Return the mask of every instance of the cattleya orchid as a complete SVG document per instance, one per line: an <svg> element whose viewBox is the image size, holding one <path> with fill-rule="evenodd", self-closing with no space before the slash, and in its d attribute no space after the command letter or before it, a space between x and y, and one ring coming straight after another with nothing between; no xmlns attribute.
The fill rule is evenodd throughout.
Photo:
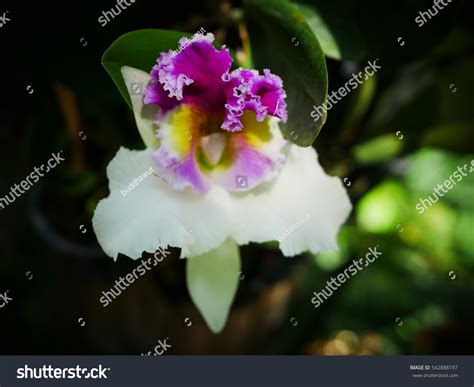
<svg viewBox="0 0 474 387"><path fill-rule="evenodd" d="M137 151L121 148L108 166L107 173L110 184L110 195L98 204L93 220L94 229L102 249L115 260L120 252L136 260L144 253L171 246L181 249L181 258L187 258L187 282L191 297L214 333L223 328L236 292L240 268L239 245L277 240L284 232L285 238L279 240L279 247L284 255L290 257L308 250L315 253L337 248L335 236L351 210L351 204L339 178L327 176L319 164L315 149L295 146L284 139L278 124L287 120L286 95L281 78L266 69L262 72L242 68L231 70L232 58L226 46L216 49L212 44L214 36L197 34L191 43L185 39L180 40L178 50L161 53L150 74L131 67L122 67L122 76L131 91L130 95L137 126L148 149ZM154 173L141 181L125 196L120 192L151 167ZM144 93L133 93L133 85L145 85ZM291 232L285 232L289 227L298 222L299 226Z"/></svg>

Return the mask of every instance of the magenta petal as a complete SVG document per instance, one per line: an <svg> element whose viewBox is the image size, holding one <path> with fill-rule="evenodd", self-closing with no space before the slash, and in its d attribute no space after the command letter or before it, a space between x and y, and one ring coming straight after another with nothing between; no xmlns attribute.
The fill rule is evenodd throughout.
<svg viewBox="0 0 474 387"><path fill-rule="evenodd" d="M258 71L239 68L233 71L229 74L224 74L222 78L225 82L226 108L225 118L221 128L225 130L233 132L242 130L241 118L243 111L247 109L253 111L256 115L257 120L260 122L268 115L276 117L286 122L287 118L286 103L285 101L286 93L283 88L282 80L278 76L271 74L268 69L264 69L264 75L259 75Z"/></svg>
<svg viewBox="0 0 474 387"><path fill-rule="evenodd" d="M233 72L224 74L221 79L225 82L225 94L226 102L224 106L225 108L225 116L224 121L221 127L223 129L233 132L242 130L241 116L245 107L245 99L247 91L245 85L243 77L238 70Z"/></svg>
<svg viewBox="0 0 474 387"><path fill-rule="evenodd" d="M267 108L267 114L278 118L284 122L287 122L287 114L285 98L286 98L286 93L283 88L283 83L281 78L271 73L269 69L264 69L264 74L258 77L252 84L251 93L253 95L259 96L261 105Z"/></svg>
<svg viewBox="0 0 474 387"><path fill-rule="evenodd" d="M212 34L196 34L192 41L180 39L180 52L171 51L161 54L151 73L151 80L145 92L145 103L156 103L166 112L181 103L203 106L203 110L223 111L225 102L222 75L228 71L233 61L227 49L223 46L219 51L211 44L214 39Z"/></svg>
<svg viewBox="0 0 474 387"><path fill-rule="evenodd" d="M154 104L160 106L160 116L164 115L169 111L173 109L181 103L175 98L170 98L167 91L165 91L162 84L158 82L157 78L153 78L153 73L156 69L153 69L150 83L148 85L145 90L144 97L144 104Z"/></svg>
<svg viewBox="0 0 474 387"><path fill-rule="evenodd" d="M192 80L193 95L200 93L206 92L210 89L214 89L222 86L221 76L228 71L232 63L232 59L228 50L224 47L219 50L215 49L211 43L214 39L212 34L208 34L207 36L201 35L197 37L188 45L183 48L172 60L172 64L160 73L160 82L164 84L171 82L173 79L177 79L181 76L185 79Z"/></svg>

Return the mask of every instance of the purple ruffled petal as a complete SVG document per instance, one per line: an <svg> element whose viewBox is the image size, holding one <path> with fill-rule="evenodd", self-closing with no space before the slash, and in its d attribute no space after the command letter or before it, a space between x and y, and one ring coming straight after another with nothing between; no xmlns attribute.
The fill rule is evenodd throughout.
<svg viewBox="0 0 474 387"><path fill-rule="evenodd" d="M286 93L283 87L283 83L280 77L271 73L269 69L264 69L264 74L259 76L252 84L251 93L252 95L259 96L261 105L267 107L267 114L278 118L283 122L287 122L287 106L285 101Z"/></svg>
<svg viewBox="0 0 474 387"><path fill-rule="evenodd" d="M145 104L154 104L160 106L160 113L158 118L162 117L162 116L176 107L181 103L175 98L171 98L168 96L168 92L164 90L163 85L157 81L157 78L153 78L153 74L151 80L145 90L144 101Z"/></svg>
<svg viewBox="0 0 474 387"><path fill-rule="evenodd" d="M234 71L229 74L225 73L222 78L225 83L225 95L226 99L225 108L225 116L224 121L221 127L222 129L233 132L242 130L241 116L245 107L245 99L247 91L244 86L245 86L242 75L238 72Z"/></svg>
<svg viewBox="0 0 474 387"><path fill-rule="evenodd" d="M233 71L229 74L224 74L222 78L226 84L226 91L225 118L221 128L225 130L233 132L242 130L241 116L244 110L250 110L254 112L258 121L261 122L268 115L276 117L286 123L287 117L285 97L286 99L286 93L283 88L282 80L278 76L271 74L268 69L264 69L264 75L259 75L258 71L239 68Z"/></svg>
<svg viewBox="0 0 474 387"><path fill-rule="evenodd" d="M170 106L174 107L181 103L202 106L202 109L215 111L224 110L224 91L222 75L228 72L232 62L228 49L223 47L219 50L215 49L211 43L214 39L213 34L196 34L191 42L184 38L180 40L180 50L176 52L172 51L161 54L151 73L151 80L145 92L145 103L154 103L159 105L165 112L170 110ZM166 102L166 95L172 102Z"/></svg>

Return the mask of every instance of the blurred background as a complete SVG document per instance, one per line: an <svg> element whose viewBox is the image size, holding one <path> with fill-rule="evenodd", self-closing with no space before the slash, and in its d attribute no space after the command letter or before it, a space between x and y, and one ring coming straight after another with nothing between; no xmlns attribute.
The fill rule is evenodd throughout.
<svg viewBox="0 0 474 387"><path fill-rule="evenodd" d="M130 111L100 62L101 54L119 36L135 29L158 28L194 33L202 27L215 34L218 40L244 56L248 40L240 1L158 2L138 0L102 28L97 18L117 4L111 0L54 3L45 1L32 4L1 0L0 17L6 10L10 20L0 28L2 84L0 118L0 197L61 149L66 160L0 213L0 294L8 290L13 300L0 309L0 354L140 354L153 349L159 339L169 338L170 354L313 354L318 355L473 354L474 292L474 175L467 176L420 216L414 206L462 165L474 159L474 29L467 0L453 2L420 28L414 20L420 13L434 6L432 1L399 1L395 5L369 0L318 0L304 3L309 21L326 53L330 91L337 89L376 57L383 68L329 111L327 121L314 144L326 173L343 178L355 210L339 234L340 251L285 259L274 244L242 246L243 274L227 326L221 334L213 336L190 301L185 285L184 264L177 259L178 252L134 283L106 309L100 303L101 292L113 287L115 280L133 270L139 263L121 255L116 263L99 249L90 221L97 202L108 194L105 167L121 145L133 149L143 148ZM377 244L384 255L365 270L353 277L316 310L310 300L314 292Z"/></svg>

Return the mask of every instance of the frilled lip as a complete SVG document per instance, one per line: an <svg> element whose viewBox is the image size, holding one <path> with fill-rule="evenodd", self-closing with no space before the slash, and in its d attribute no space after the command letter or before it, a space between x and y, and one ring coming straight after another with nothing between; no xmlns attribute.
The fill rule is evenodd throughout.
<svg viewBox="0 0 474 387"><path fill-rule="evenodd" d="M173 188L179 190L189 187L197 192L206 193L215 183L231 191L252 189L263 182L273 179L278 173L284 162L284 147L286 143L279 133L272 132L268 123L270 118L287 121L286 96L281 79L266 68L261 76L256 70L237 69L230 72L232 59L227 48L216 49L212 44L214 38L212 34L196 34L191 43L180 39L180 50L161 53L147 83L143 104L159 107L154 122L158 126L157 135L160 144L153 156L156 163L157 173Z"/></svg>
<svg viewBox="0 0 474 387"><path fill-rule="evenodd" d="M240 118L244 110L248 109L254 112L260 122L267 116L272 116L286 122L287 116L285 100L286 96L281 79L265 68L263 75L259 75L258 71L239 68L230 72L232 58L228 49L224 46L218 50L211 44L214 40L214 35L209 33L205 35L197 34L191 43L184 39L179 40L180 50L161 53L150 75L150 81L145 90L144 104L157 104L161 110L161 115L157 118L158 124L162 116L179 105L186 104L196 106L206 114L213 115L223 115L223 121L219 128L230 131L237 131L243 128Z"/></svg>

